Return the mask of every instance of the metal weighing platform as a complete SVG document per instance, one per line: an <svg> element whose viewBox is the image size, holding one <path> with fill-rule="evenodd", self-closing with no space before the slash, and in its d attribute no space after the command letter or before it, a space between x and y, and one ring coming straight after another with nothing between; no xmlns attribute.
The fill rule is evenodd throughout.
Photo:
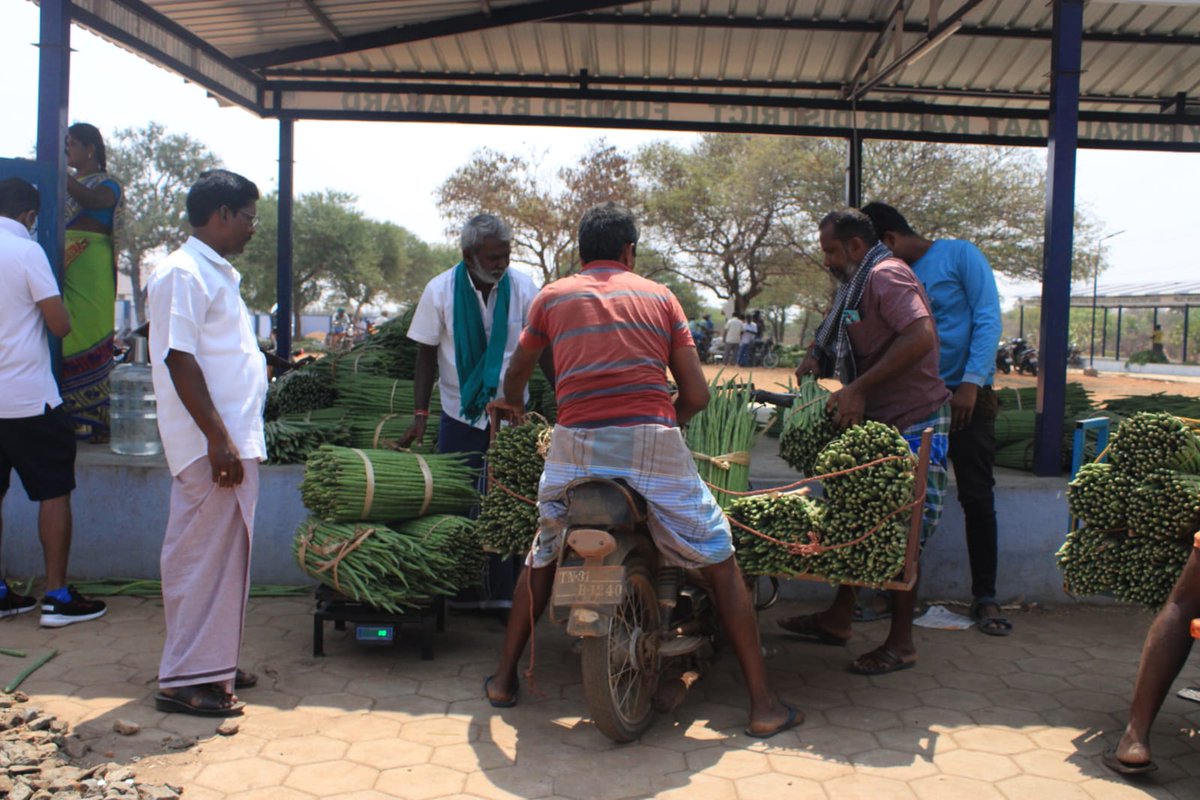
<svg viewBox="0 0 1200 800"><path fill-rule="evenodd" d="M384 611L342 595L325 586L316 588L316 602L313 617L313 656L324 656L324 627L326 622L333 622L336 630L345 630L352 624L357 642L374 646L395 644L402 626L418 626L421 660L433 660L433 634L444 632L446 611L445 598L437 596L429 605L400 614Z"/></svg>

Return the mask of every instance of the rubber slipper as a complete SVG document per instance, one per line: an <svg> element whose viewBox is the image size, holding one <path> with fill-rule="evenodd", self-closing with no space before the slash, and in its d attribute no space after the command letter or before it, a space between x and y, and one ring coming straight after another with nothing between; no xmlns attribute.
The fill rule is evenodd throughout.
<svg viewBox="0 0 1200 800"><path fill-rule="evenodd" d="M253 673L245 671L237 668L234 684L235 689L246 689L253 688L258 684L259 680L257 675Z"/></svg>
<svg viewBox="0 0 1200 800"><path fill-rule="evenodd" d="M831 633L822 628L815 613L801 616L777 620L777 625L784 630L804 639L833 646L845 646L849 641L851 637L841 637Z"/></svg>
<svg viewBox="0 0 1200 800"><path fill-rule="evenodd" d="M786 703L782 703L788 711L788 717L782 724L769 732L757 733L749 728L744 729L744 734L749 737L759 739L768 739L778 734L798 726L803 723L805 718L802 712L797 708Z"/></svg>
<svg viewBox="0 0 1200 800"><path fill-rule="evenodd" d="M483 689L490 705L495 708L510 708L516 706L518 702L519 683L515 685L513 695L507 700L493 700L488 692L489 685L494 676L488 676L483 683Z"/></svg>
<svg viewBox="0 0 1200 800"><path fill-rule="evenodd" d="M1157 770L1157 766L1153 761L1137 764L1126 762L1117 757L1115 748L1111 748L1104 753L1102 760L1105 766L1119 774L1129 776L1146 774Z"/></svg>
<svg viewBox="0 0 1200 800"><path fill-rule="evenodd" d="M228 702L230 696L211 685L203 686L181 687L176 695L168 695L161 692L155 695L155 706L157 710L169 713L181 713L206 717L225 717L241 715L246 704L242 702ZM194 703L195 700L200 700L199 704Z"/></svg>
<svg viewBox="0 0 1200 800"><path fill-rule="evenodd" d="M916 659L906 662L888 648L881 646L855 659L848 667L848 671L855 674L870 676L882 675L913 668L916 664ZM869 666L865 664L873 662L875 666ZM870 662L863 662L869 658Z"/></svg>

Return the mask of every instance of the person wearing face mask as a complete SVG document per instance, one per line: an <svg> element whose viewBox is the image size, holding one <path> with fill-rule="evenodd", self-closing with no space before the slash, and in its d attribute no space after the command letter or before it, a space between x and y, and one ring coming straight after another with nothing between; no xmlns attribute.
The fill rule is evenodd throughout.
<svg viewBox="0 0 1200 800"><path fill-rule="evenodd" d="M29 237L41 203L37 188L21 178L0 180L0 343L0 384L5 390L0 395L0 501L8 490L11 472L16 471L30 500L39 503L38 526L45 560L47 591L41 607L41 625L59 627L103 616L106 610L103 602L85 600L65 582L72 529L70 496L75 487L75 439L51 367L47 330L61 338L70 333L72 325L54 275L43 248ZM0 618L27 613L38 607L35 598L18 594L5 583L0 571Z"/></svg>
<svg viewBox="0 0 1200 800"><path fill-rule="evenodd" d="M414 378L414 421L398 444L403 448L424 442L435 375L442 409L437 431L437 451L441 453L472 453L471 464L480 469L491 439L486 405L496 397L538 291L532 280L522 272L508 269L513 236L509 225L492 214L480 214L465 222L460 235L462 261L436 276L426 286L416 308L407 335L419 345ZM492 556L488 561L486 580L478 598L466 591L451 606L506 612L510 608L519 561ZM552 362L548 353L541 361L547 377L553 382Z"/></svg>
<svg viewBox="0 0 1200 800"><path fill-rule="evenodd" d="M72 172L67 179L65 257L63 299L73 321L72 330L63 340L62 389L67 410L73 419L78 438L104 443L109 437L109 377L113 364L114 313L116 294L116 236L119 232L123 189L119 182L107 172L105 143L98 129L88 123L77 123L69 127L65 142L67 163Z"/></svg>

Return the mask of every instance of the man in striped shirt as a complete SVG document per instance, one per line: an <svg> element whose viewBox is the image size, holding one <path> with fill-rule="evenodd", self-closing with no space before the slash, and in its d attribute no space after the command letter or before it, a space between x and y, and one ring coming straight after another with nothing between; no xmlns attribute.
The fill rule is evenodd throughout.
<svg viewBox="0 0 1200 800"><path fill-rule="evenodd" d="M582 272L546 286L536 298L504 382L505 401L497 404L518 416L523 410L524 387L544 347L552 346L559 416L538 493L539 531L516 593L500 663L486 686L491 705L505 708L517 700L517 664L530 636L532 619L542 612L550 596L565 527L564 489L573 481L586 475L624 480L647 500L650 531L665 563L699 570L706 576L722 622L744 673L751 701L749 736L765 738L799 724L804 715L776 699L768 688L754 611L734 556L729 524L699 475L679 428L708 404L708 389L682 307L668 288L632 273L636 258L637 227L630 212L610 202L586 213L578 229ZM669 368L679 388L672 399L666 373Z"/></svg>

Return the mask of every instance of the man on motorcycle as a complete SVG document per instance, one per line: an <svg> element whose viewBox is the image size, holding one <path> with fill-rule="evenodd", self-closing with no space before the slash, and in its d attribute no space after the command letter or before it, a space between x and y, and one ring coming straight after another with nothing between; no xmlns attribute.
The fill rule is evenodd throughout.
<svg viewBox="0 0 1200 800"><path fill-rule="evenodd" d="M566 487L576 479L590 475L624 480L648 501L650 532L665 562L701 571L707 581L722 624L742 668L751 702L748 736L766 738L801 723L803 714L775 698L768 686L754 610L734 556L728 521L700 477L679 428L708 404L708 389L683 311L668 288L633 274L638 234L632 213L610 202L587 211L579 227L579 246L583 271L544 287L530 310L529 319L504 381L504 401L493 404L518 418L523 412L524 388L543 349L552 345L557 382L558 418L538 493L539 530L516 593L499 664L485 686L490 704L505 708L517 702L519 659L530 637L533 619L542 613L553 589L557 554L563 543ZM666 372L668 366L679 388L672 402Z"/></svg>

